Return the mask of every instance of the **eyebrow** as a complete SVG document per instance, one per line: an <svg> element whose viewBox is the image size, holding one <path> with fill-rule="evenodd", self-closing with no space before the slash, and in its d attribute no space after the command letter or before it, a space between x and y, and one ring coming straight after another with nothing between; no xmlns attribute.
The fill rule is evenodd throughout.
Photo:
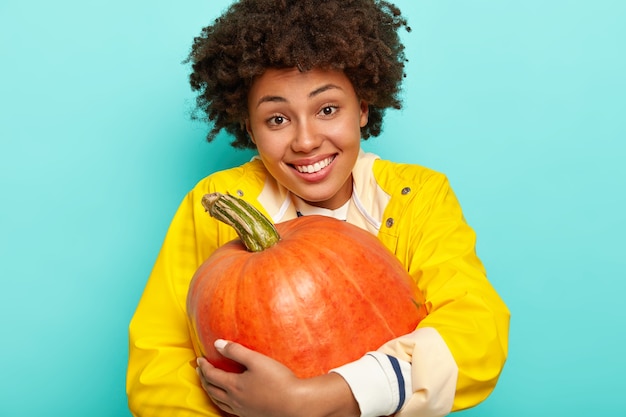
<svg viewBox="0 0 626 417"><path fill-rule="evenodd" d="M337 89L342 90L342 88L334 84L327 84L325 85L320 87L313 91L309 94L309 98L312 98L326 91L333 89Z"/></svg>
<svg viewBox="0 0 626 417"><path fill-rule="evenodd" d="M333 89L337 89L342 90L342 88L334 84L326 84L316 89L309 93L308 98L312 98L326 91ZM256 107L260 106L262 103L269 102L288 102L284 97L278 96L267 95L260 98L257 103Z"/></svg>

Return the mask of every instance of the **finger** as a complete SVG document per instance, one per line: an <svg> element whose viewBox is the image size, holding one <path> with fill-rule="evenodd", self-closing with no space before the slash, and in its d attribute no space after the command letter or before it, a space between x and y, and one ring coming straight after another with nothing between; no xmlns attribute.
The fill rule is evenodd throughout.
<svg viewBox="0 0 626 417"><path fill-rule="evenodd" d="M231 400L228 394L223 390L213 386L207 384L205 390L210 399L215 403L219 405L221 409L226 409L226 407L231 408L230 405Z"/></svg>
<svg viewBox="0 0 626 417"><path fill-rule="evenodd" d="M204 371L208 371L214 367L206 358L202 357L198 357L196 360L197 366L204 374Z"/></svg>
<svg viewBox="0 0 626 417"><path fill-rule="evenodd" d="M208 393L212 386L206 379L204 372L200 366L198 366L197 368L196 366L196 371L199 377L202 388Z"/></svg>
<svg viewBox="0 0 626 417"><path fill-rule="evenodd" d="M214 368L213 365L208 362L205 358L201 357L196 359L197 365L196 370L198 373L202 382L205 383L207 378L207 375L211 373L211 372Z"/></svg>
<svg viewBox="0 0 626 417"><path fill-rule="evenodd" d="M203 357L197 359L197 370L201 383L202 387L208 395L215 399L230 402L231 395L238 385L238 380L242 375L239 373L235 373L223 370L214 366Z"/></svg>
<svg viewBox="0 0 626 417"><path fill-rule="evenodd" d="M224 411L230 414L234 415L234 411L232 407L230 407L227 403L220 401L219 400L215 398L210 396L211 401L219 408L223 411Z"/></svg>
<svg viewBox="0 0 626 417"><path fill-rule="evenodd" d="M218 391L225 391L224 384L226 373L210 364L206 359L201 357L197 359L197 365L196 372L198 373L202 386L207 393L212 394Z"/></svg>
<svg viewBox="0 0 626 417"><path fill-rule="evenodd" d="M223 380L228 377L229 372L223 370L216 367L210 363L207 359L203 357L199 357L197 360L197 365L201 372L201 376L210 383L214 385L222 385L218 382Z"/></svg>
<svg viewBox="0 0 626 417"><path fill-rule="evenodd" d="M228 403L229 399L228 394L226 390L220 387L209 382L206 378L200 366L196 368L196 370L199 376L202 387L210 399L222 410L232 414L233 410Z"/></svg>
<svg viewBox="0 0 626 417"><path fill-rule="evenodd" d="M217 339L214 344L216 350L225 357L230 359L242 365L247 368L254 362L254 358L260 354L238 343L219 339Z"/></svg>

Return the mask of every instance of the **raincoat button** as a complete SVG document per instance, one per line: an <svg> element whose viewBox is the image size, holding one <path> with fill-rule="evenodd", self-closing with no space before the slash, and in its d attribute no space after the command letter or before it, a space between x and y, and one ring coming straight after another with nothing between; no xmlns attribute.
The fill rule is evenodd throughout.
<svg viewBox="0 0 626 417"><path fill-rule="evenodd" d="M406 195L410 193L411 192L411 188L410 187L407 187L403 188L401 192L403 194L401 195Z"/></svg>
<svg viewBox="0 0 626 417"><path fill-rule="evenodd" d="M388 218L386 221L386 225L389 229L390 228L392 227L394 223L394 219L392 218Z"/></svg>
<svg viewBox="0 0 626 417"><path fill-rule="evenodd" d="M237 190L236 194L240 197L243 197L244 193L242 190Z"/></svg>

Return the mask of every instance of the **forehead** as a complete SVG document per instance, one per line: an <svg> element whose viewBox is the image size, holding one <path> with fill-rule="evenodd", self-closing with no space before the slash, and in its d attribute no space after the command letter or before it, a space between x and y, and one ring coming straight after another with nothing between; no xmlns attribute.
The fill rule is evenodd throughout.
<svg viewBox="0 0 626 417"><path fill-rule="evenodd" d="M354 94L354 89L349 79L342 71L336 70L328 70L316 68L305 72L301 72L296 68L277 69L272 68L267 70L253 81L249 94L249 100L250 104L265 96L272 96L281 97L287 99L290 97L309 97L322 90L335 89L350 94Z"/></svg>

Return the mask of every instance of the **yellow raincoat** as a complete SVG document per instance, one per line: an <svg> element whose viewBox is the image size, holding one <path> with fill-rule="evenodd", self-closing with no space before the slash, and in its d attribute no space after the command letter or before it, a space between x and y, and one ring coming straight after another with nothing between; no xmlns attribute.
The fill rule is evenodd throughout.
<svg viewBox="0 0 626 417"><path fill-rule="evenodd" d="M488 281L483 267L475 252L475 234L464 220L461 209L445 176L420 166L396 163L361 156L371 178L354 189L370 200L367 210L380 220L377 236L404 264L426 297L429 314L417 328L434 328L444 341L458 368L452 411L474 406L487 397L493 389L504 365L507 354L509 311ZM238 237L233 229L211 218L199 202L204 194L217 191L241 196L272 219L281 211L282 221L295 217L293 206L284 211L285 192L268 174L260 160L256 159L239 167L216 173L202 180L185 197L174 217L129 328L129 358L127 380L129 407L135 416L216 416L221 415L201 387L195 369L196 355L186 317L186 297L190 280L199 265L219 246ZM410 362L415 347L409 337L392 341L380 349ZM437 393L416 393L401 411L398 416L419 416L429 396L436 397Z"/></svg>

